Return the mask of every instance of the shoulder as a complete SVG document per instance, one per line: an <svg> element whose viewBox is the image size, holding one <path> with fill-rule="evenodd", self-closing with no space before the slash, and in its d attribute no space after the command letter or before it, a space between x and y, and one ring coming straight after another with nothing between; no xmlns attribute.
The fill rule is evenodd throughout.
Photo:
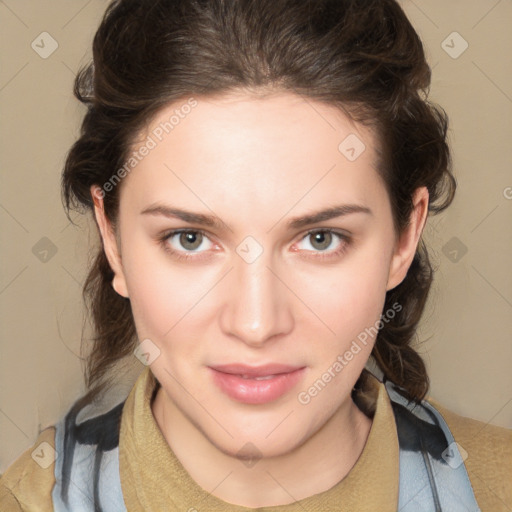
<svg viewBox="0 0 512 512"><path fill-rule="evenodd" d="M501 427L459 415L446 408L434 399L430 397L426 400L441 413L451 431L456 442L464 450L461 454L465 459L464 463L474 491L475 497L483 512L490 510L494 512L509 511L512 504L512 429Z"/></svg>
<svg viewBox="0 0 512 512"><path fill-rule="evenodd" d="M51 494L55 481L55 426L47 428L40 433L35 443L15 460L0 477L0 509L11 512L38 511L53 511L53 506Z"/></svg>

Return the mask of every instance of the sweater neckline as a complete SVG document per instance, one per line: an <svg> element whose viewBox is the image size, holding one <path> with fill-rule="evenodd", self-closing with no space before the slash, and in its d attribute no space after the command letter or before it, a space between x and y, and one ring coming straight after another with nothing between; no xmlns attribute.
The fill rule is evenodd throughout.
<svg viewBox="0 0 512 512"><path fill-rule="evenodd" d="M126 400L122 413L119 445L121 486L127 509L134 512L150 510L173 510L171 503L178 510L188 511L237 512L322 512L326 510L346 511L353 510L378 510L382 512L395 512L398 504L399 450L395 421L390 400L384 385L375 376L371 376L371 395L375 403L375 412L371 428L363 450L349 473L330 489L289 504L266 507L250 508L226 502L209 493L195 481L181 463L165 439L152 413L151 403L159 384L148 365L139 376Z"/></svg>

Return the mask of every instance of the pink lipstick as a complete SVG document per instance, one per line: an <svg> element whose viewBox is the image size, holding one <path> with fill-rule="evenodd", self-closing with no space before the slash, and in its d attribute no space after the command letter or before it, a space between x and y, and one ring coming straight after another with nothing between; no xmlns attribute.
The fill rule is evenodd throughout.
<svg viewBox="0 0 512 512"><path fill-rule="evenodd" d="M276 400L298 384L303 377L306 368L275 363L255 367L239 364L218 365L210 367L213 380L220 390L236 401L249 404L262 404Z"/></svg>

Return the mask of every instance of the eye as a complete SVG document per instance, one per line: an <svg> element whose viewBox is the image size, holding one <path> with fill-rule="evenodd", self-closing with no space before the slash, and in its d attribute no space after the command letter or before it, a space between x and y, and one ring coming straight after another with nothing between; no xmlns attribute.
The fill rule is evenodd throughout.
<svg viewBox="0 0 512 512"><path fill-rule="evenodd" d="M163 235L159 240L165 251L169 253L174 257L181 260L197 260L202 258L201 254L207 252L213 245L206 233L200 230L174 230ZM313 256L307 256L317 259L340 257L347 249L351 242L351 238L345 234L332 229L319 229L308 232L301 240L300 242L311 239L310 245L311 249L306 248L306 252L312 252ZM336 239L338 239L337 249L328 251L327 249L335 244ZM211 245L204 248L205 241L209 241ZM202 245L204 250L199 250ZM198 256L194 255L196 253L200 254Z"/></svg>
<svg viewBox="0 0 512 512"><path fill-rule="evenodd" d="M339 256L344 253L351 241L350 237L343 233L329 229L316 229L318 230L311 231L306 234L300 242L312 240L309 244L313 251L313 252L321 253L311 256L315 258L326 258ZM328 251L327 248L334 246L334 250ZM340 241L336 244L336 238ZM306 248L309 252L311 250ZM327 254L321 254L325 252Z"/></svg>
<svg viewBox="0 0 512 512"><path fill-rule="evenodd" d="M211 247L206 247L204 251L199 249L203 246L205 241L209 239L205 233L199 230L174 230L164 235L160 240L161 243L166 251L181 259L193 258L197 260L198 256L191 256L186 253L202 253L207 251Z"/></svg>

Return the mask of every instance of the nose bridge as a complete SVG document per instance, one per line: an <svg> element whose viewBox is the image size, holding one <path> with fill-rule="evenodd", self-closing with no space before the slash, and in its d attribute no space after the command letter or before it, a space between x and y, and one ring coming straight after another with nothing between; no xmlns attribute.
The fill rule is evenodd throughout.
<svg viewBox="0 0 512 512"><path fill-rule="evenodd" d="M235 258L234 268L232 279L228 285L228 306L224 320L224 327L227 333L234 335L246 343L255 346L263 345L266 340L280 333L286 332L289 327L290 316L285 303L285 295L282 289L283 285L276 276L272 264L270 252L263 251L257 256L257 248L249 240L247 244L242 243L237 250L240 257Z"/></svg>

